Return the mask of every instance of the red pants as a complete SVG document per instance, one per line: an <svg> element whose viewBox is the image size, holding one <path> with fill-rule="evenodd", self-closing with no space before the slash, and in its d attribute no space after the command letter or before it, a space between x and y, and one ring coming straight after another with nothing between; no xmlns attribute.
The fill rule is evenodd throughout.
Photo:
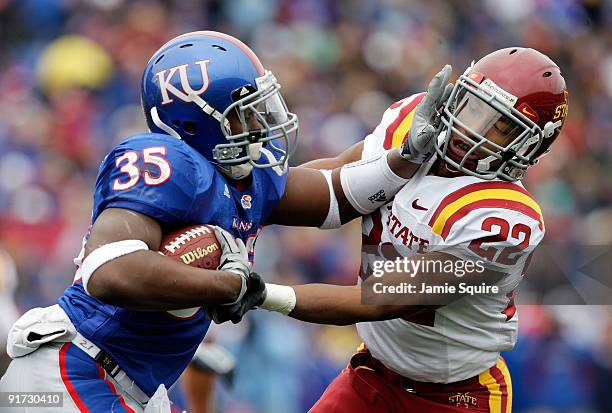
<svg viewBox="0 0 612 413"><path fill-rule="evenodd" d="M403 377L388 369L366 350L354 355L349 364L330 385L308 413L435 413L468 412L512 413L512 385L508 369L501 356L496 365L477 376L460 382L444 384L416 382Z"/></svg>

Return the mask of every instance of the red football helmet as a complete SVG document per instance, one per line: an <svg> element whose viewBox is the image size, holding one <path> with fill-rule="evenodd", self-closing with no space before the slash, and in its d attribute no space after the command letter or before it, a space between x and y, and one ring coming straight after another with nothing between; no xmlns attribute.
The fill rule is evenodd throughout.
<svg viewBox="0 0 612 413"><path fill-rule="evenodd" d="M470 66L457 81L450 96L443 109L442 120L444 127L436 150L440 158L458 172L489 180L499 178L511 181L522 179L527 168L537 162L537 158L548 151L550 146L559 134L567 115L568 103L568 94L565 81L558 66L548 57L534 49L513 47L495 51Z"/></svg>

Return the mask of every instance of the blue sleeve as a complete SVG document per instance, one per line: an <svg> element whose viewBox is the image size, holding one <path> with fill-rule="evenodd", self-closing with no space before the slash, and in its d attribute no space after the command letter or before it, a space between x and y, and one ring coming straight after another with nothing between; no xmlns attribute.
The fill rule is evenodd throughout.
<svg viewBox="0 0 612 413"><path fill-rule="evenodd" d="M262 222L267 222L270 215L279 201L285 193L288 173L288 168L281 174L271 168L266 168L264 169L255 171L262 171L266 178L263 192L266 196L265 207L262 212Z"/></svg>
<svg viewBox="0 0 612 413"><path fill-rule="evenodd" d="M131 138L114 148L107 156L100 167L95 189L93 221L105 209L110 207L129 209L146 215L163 224L169 224L186 221L195 199L196 192L210 185L212 176L198 164L202 162L185 143L174 138L155 134L146 134Z"/></svg>

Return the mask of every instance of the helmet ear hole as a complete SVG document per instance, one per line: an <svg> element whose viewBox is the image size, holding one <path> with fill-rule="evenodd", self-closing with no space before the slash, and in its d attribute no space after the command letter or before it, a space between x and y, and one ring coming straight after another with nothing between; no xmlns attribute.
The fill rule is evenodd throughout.
<svg viewBox="0 0 612 413"><path fill-rule="evenodd" d="M197 132L197 126L195 122L191 121L186 121L182 123L182 128L187 134L191 135L195 135Z"/></svg>

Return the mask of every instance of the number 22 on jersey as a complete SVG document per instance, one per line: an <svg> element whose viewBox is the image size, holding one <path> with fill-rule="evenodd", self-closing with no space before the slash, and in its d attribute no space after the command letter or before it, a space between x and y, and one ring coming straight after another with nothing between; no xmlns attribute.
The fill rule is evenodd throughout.
<svg viewBox="0 0 612 413"><path fill-rule="evenodd" d="M160 146L144 148L140 153L136 151L129 151L116 158L115 164L123 175L113 181L113 190L118 191L126 190L136 185L142 177L145 185L154 186L162 184L168 180L172 174L172 169L170 164L165 158L167 151L166 147ZM141 174L141 169L138 165L139 159L142 159L142 164L149 165L158 170L155 173L147 168Z"/></svg>

